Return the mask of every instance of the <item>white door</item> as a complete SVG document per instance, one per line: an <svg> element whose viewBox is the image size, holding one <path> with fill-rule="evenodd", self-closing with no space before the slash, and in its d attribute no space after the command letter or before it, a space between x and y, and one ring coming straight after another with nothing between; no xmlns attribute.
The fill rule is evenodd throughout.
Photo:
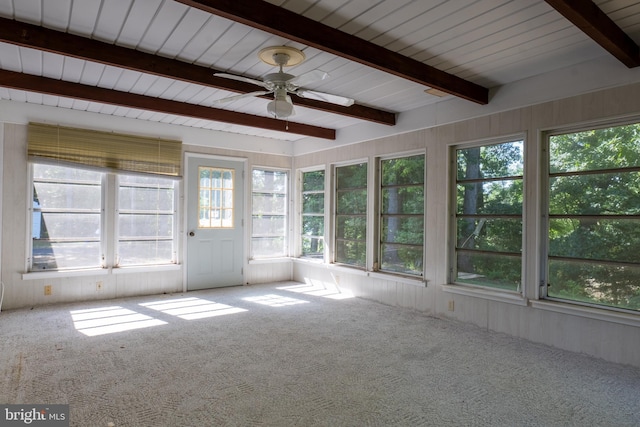
<svg viewBox="0 0 640 427"><path fill-rule="evenodd" d="M186 258L187 290L194 290L243 284L243 240L244 162L202 157L188 156L187 161L187 251Z"/></svg>

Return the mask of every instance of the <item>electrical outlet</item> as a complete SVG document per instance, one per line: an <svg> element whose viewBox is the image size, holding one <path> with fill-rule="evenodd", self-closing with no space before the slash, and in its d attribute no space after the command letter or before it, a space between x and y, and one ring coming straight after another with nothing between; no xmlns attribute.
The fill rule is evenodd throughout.
<svg viewBox="0 0 640 427"><path fill-rule="evenodd" d="M449 302L448 300L448 311L449 311L453 312L454 310L454 300L450 300Z"/></svg>
<svg viewBox="0 0 640 427"><path fill-rule="evenodd" d="M45 285L44 288L44 295L46 296L50 296L52 293L52 285Z"/></svg>
<svg viewBox="0 0 640 427"><path fill-rule="evenodd" d="M98 292L102 292L103 288L103 282L101 281L97 281L96 284L96 291Z"/></svg>

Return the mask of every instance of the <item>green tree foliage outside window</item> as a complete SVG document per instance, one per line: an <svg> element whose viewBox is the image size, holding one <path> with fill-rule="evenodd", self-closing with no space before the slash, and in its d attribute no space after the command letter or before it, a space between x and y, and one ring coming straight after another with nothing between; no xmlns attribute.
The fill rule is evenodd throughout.
<svg viewBox="0 0 640 427"><path fill-rule="evenodd" d="M381 211L379 252L380 256L380 270L391 272L421 276L423 272L424 224L424 181L425 161L424 154L415 156L391 159L381 161Z"/></svg>
<svg viewBox="0 0 640 427"><path fill-rule="evenodd" d="M302 173L302 229L301 234L302 256L305 257L322 259L324 251L324 205L325 173L323 169L318 171L306 172Z"/></svg>
<svg viewBox="0 0 640 427"><path fill-rule="evenodd" d="M336 167L336 251L335 258L336 262L364 268L366 264L367 180L367 163L361 163L347 166Z"/></svg>
<svg viewBox="0 0 640 427"><path fill-rule="evenodd" d="M625 309L640 310L640 124L620 126L549 136L548 227L548 296L569 300L598 304Z"/></svg>
<svg viewBox="0 0 640 427"><path fill-rule="evenodd" d="M456 180L456 221L455 282L514 291L521 290L522 252L523 167L523 140L456 150L457 175Z"/></svg>

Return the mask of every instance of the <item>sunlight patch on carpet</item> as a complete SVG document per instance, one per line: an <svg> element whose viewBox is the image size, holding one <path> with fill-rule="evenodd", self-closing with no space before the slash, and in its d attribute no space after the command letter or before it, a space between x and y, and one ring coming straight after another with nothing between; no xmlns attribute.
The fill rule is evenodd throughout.
<svg viewBox="0 0 640 427"><path fill-rule="evenodd" d="M243 300L256 303L273 307L280 307L293 305L300 304L309 303L309 301L302 300L273 294L268 294L266 295L250 297L243 298Z"/></svg>
<svg viewBox="0 0 640 427"><path fill-rule="evenodd" d="M351 292L339 289L338 287L332 284L326 284L322 282L314 283L309 279L305 279L305 284L292 285L280 287L276 289L306 294L309 295L318 296L331 299L338 300L353 298L354 296Z"/></svg>
<svg viewBox="0 0 640 427"><path fill-rule="evenodd" d="M74 310L70 312L76 330L88 336L94 336L162 325L168 323L157 319L153 318L119 306L110 306L92 309Z"/></svg>
<svg viewBox="0 0 640 427"><path fill-rule="evenodd" d="M244 309L195 297L182 298L169 300L163 300L145 303L139 305L187 320L192 320L232 314L248 311Z"/></svg>

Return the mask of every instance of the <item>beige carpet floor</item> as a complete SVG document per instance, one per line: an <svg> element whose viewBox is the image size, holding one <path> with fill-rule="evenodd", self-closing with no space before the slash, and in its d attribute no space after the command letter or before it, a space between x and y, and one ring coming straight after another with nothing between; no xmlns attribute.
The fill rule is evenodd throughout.
<svg viewBox="0 0 640 427"><path fill-rule="evenodd" d="M391 307L314 286L289 282L175 294L37 307L0 312L0 403L69 403L72 426L233 426L640 426L640 370L482 330L474 326L431 318L413 311Z"/></svg>

